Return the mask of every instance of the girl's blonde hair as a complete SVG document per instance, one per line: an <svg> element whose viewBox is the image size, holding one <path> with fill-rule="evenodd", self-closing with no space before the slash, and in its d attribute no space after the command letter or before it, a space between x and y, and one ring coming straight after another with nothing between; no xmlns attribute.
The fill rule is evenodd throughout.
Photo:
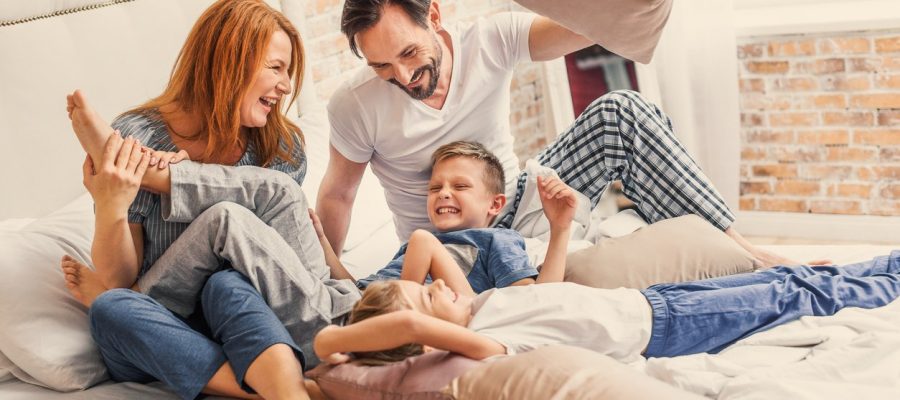
<svg viewBox="0 0 900 400"><path fill-rule="evenodd" d="M180 109L201 117L200 131L194 135L180 137L208 140L201 160L209 162L220 160L227 154L226 150L248 145L244 140L253 144L261 166L266 166L276 157L292 163L291 155L295 145L303 146L304 138L300 128L281 113L282 99L273 108L276 112L269 112L265 126L250 128L246 139L240 136L240 107L242 99L254 82L257 73L262 66L266 48L274 33L279 30L287 34L293 47L288 71L293 86L288 105L292 104L300 90L304 68L302 41L297 30L284 15L268 6L263 0L221 0L210 6L196 22L178 56L166 89L162 94L130 112L139 112L177 104Z"/></svg>
<svg viewBox="0 0 900 400"><path fill-rule="evenodd" d="M361 298L351 311L348 324L356 323L366 319L392 312L411 309L410 305L403 296L399 285L394 281L377 281L371 283L365 290ZM352 353L358 362L365 365L382 365L403 360L410 357L424 354L423 345L410 343L392 349L379 351Z"/></svg>

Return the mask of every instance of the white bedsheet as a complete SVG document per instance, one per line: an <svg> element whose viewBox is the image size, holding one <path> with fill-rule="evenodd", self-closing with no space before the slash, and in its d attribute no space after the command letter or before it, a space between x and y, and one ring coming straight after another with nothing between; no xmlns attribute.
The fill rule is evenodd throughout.
<svg viewBox="0 0 900 400"><path fill-rule="evenodd" d="M705 354L648 360L644 367L646 373L681 388L712 398L735 400L740 399L900 399L900 299L886 306L875 309L848 308L831 317L805 317L799 320L749 337L733 345L716 355ZM854 262L889 253L890 246L863 246L769 246L772 250L802 260L825 257L830 257L838 263Z"/></svg>
<svg viewBox="0 0 900 400"><path fill-rule="evenodd" d="M885 307L871 310L847 309L831 317L809 317L750 337L716 355L703 354L665 359L651 359L643 365L647 374L693 392L720 399L900 399L900 300ZM123 384L107 383L83 392L60 393L15 380L0 383L0 399L19 400L157 398L177 398L157 385ZM828 257L840 263L854 262L889 253L891 246L852 245L848 246L766 246L771 250L799 260ZM391 226L387 226L347 257L354 275L361 276L379 268L393 255L399 244Z"/></svg>

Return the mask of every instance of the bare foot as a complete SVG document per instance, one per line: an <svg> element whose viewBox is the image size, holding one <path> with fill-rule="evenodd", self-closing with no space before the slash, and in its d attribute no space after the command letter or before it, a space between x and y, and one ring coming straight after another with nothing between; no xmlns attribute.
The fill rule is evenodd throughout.
<svg viewBox="0 0 900 400"><path fill-rule="evenodd" d="M76 90L71 94L67 96L67 111L72 124L73 129L83 148L91 157L95 161L95 165L99 165L107 140L114 131L112 127L102 119L88 103L84 95L80 90Z"/></svg>
<svg viewBox="0 0 900 400"><path fill-rule="evenodd" d="M61 266L65 276L66 286L75 298L84 305L89 308L93 302L97 297L108 289L103 284L95 272L85 265L75 260L66 254L62 259Z"/></svg>

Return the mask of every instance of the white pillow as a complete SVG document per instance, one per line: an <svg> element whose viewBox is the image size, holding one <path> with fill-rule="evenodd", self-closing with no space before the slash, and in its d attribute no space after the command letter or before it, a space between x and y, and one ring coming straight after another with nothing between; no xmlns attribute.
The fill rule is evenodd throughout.
<svg viewBox="0 0 900 400"><path fill-rule="evenodd" d="M358 189L355 203L351 212L351 224L343 247L344 251L350 251L372 238L375 233L385 226L393 226L393 216L388 207L383 190L375 175L367 168ZM314 105L306 105L307 109L298 122L305 135L308 169L303 185L303 189L310 203L310 207L315 207L316 199L321 182L327 168L330 154L329 141L329 128L328 121L323 109ZM389 234L396 235L392 227Z"/></svg>
<svg viewBox="0 0 900 400"><path fill-rule="evenodd" d="M0 316L0 350L16 367L10 372L19 379L61 391L82 390L106 379L106 370L90 334L85 308L68 293L59 265L62 255L67 254L83 262L88 261L94 223L91 198L85 194L58 211L36 220L16 232L8 231L0 232L0 307L4 308Z"/></svg>

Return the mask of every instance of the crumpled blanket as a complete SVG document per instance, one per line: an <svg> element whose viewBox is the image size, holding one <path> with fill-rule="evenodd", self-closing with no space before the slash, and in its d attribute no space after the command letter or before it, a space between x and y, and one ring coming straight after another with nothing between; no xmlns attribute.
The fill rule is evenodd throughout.
<svg viewBox="0 0 900 400"><path fill-rule="evenodd" d="M700 354L670 358L652 358L646 361L644 369L647 374L689 391L713 398L724 399L841 399L900 399L900 299L886 306L874 309L847 308L830 317L807 317L743 339L718 354Z"/></svg>
<svg viewBox="0 0 900 400"><path fill-rule="evenodd" d="M577 191L578 205L573 221L568 251L573 252L589 246L604 238L624 236L648 224L631 209L618 213L614 197L603 197L599 205L592 210L590 199ZM540 266L543 262L547 250L549 238L549 222L544 214L537 187L536 176L558 176L553 169L539 164L535 159L528 159L523 170L527 175L522 197L510 228L521 233L525 237L526 251L533 266Z"/></svg>

